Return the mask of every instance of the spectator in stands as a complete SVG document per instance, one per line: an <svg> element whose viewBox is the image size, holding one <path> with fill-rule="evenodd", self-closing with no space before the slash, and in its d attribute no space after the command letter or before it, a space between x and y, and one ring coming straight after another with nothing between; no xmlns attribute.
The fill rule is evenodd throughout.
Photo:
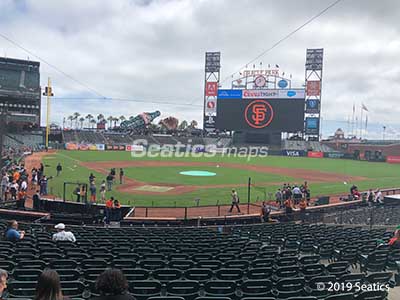
<svg viewBox="0 0 400 300"><path fill-rule="evenodd" d="M110 199L106 201L105 208L105 223L108 224L110 223L112 211L114 203L114 197L111 197Z"/></svg>
<svg viewBox="0 0 400 300"><path fill-rule="evenodd" d="M38 181L37 173L38 173L36 168L32 168L31 173L31 188L32 190L36 190L36 188Z"/></svg>
<svg viewBox="0 0 400 300"><path fill-rule="evenodd" d="M54 226L56 227L54 227L57 231L57 233L53 234L52 240L55 241L66 241L75 242L76 240L76 239L73 233L69 231L65 231L65 225L64 223L60 223Z"/></svg>
<svg viewBox="0 0 400 300"><path fill-rule="evenodd" d="M4 290L8 289L7 288L8 272L6 270L0 269L0 300L4 299L3 298Z"/></svg>
<svg viewBox="0 0 400 300"><path fill-rule="evenodd" d="M57 175L58 176L59 176L62 170L62 167L60 163L58 163L56 167Z"/></svg>
<svg viewBox="0 0 400 300"><path fill-rule="evenodd" d="M118 200L116 198L113 203L112 216L113 214L112 219L117 222L120 222L122 218L121 213L121 206Z"/></svg>
<svg viewBox="0 0 400 300"><path fill-rule="evenodd" d="M97 291L101 296L92 299L99 300L132 300L135 298L128 293L128 283L124 275L121 270L115 269L106 269L103 273L99 275L96 281L95 286Z"/></svg>
<svg viewBox="0 0 400 300"><path fill-rule="evenodd" d="M89 183L93 181L96 177L93 173L90 173L89 179Z"/></svg>
<svg viewBox="0 0 400 300"><path fill-rule="evenodd" d="M26 179L22 179L21 183L20 190L26 192L28 188L28 185Z"/></svg>
<svg viewBox="0 0 400 300"><path fill-rule="evenodd" d="M48 180L44 174L40 180L39 179L40 193L42 195L47 195L47 190Z"/></svg>
<svg viewBox="0 0 400 300"><path fill-rule="evenodd" d="M378 204L383 204L383 196L381 191L379 190L381 189L377 189L376 191L375 198L375 203Z"/></svg>
<svg viewBox="0 0 400 300"><path fill-rule="evenodd" d="M112 186L114 178L112 174L110 172L109 174L106 178L107 184L107 191L111 191L112 190Z"/></svg>
<svg viewBox="0 0 400 300"><path fill-rule="evenodd" d="M397 228L394 234L393 238L391 238L388 244L389 244L392 249L400 249L400 230L398 229Z"/></svg>
<svg viewBox="0 0 400 300"><path fill-rule="evenodd" d="M86 203L87 199L87 194L86 185L84 184L83 183L80 187L80 198L82 201L82 202Z"/></svg>
<svg viewBox="0 0 400 300"><path fill-rule="evenodd" d="M18 224L16 220L13 220L9 222L9 225L7 230L5 234L5 239L12 242L16 242L23 239L25 235L25 231L19 231L18 228Z"/></svg>
<svg viewBox="0 0 400 300"><path fill-rule="evenodd" d="M304 198L302 198L299 204L300 213L302 222L304 222L305 221L305 217L307 205L306 199Z"/></svg>
<svg viewBox="0 0 400 300"><path fill-rule="evenodd" d="M26 193L27 192L21 189L18 193L17 208L18 209L25 210Z"/></svg>
<svg viewBox="0 0 400 300"><path fill-rule="evenodd" d="M295 205L298 205L302 197L302 193L300 189L297 185L295 185L292 191L293 193L293 197Z"/></svg>
<svg viewBox="0 0 400 300"><path fill-rule="evenodd" d="M351 196L352 196L354 200L359 200L361 198L361 194L359 193L358 188L356 185L353 185L350 189Z"/></svg>
<svg viewBox="0 0 400 300"><path fill-rule="evenodd" d="M11 199L13 200L17 200L17 195L19 187L18 183L14 180L10 185L9 189L10 191Z"/></svg>
<svg viewBox="0 0 400 300"><path fill-rule="evenodd" d="M287 215L291 215L293 211L293 204L291 199L289 198L287 199L286 199L284 203L285 211Z"/></svg>
<svg viewBox="0 0 400 300"><path fill-rule="evenodd" d="M281 189L280 190L279 188L275 194L276 204L278 204L280 208L283 206L283 197Z"/></svg>
<svg viewBox="0 0 400 300"><path fill-rule="evenodd" d="M44 172L44 167L43 163L40 163L40 166L38 170L39 174L38 176L39 178L43 176Z"/></svg>
<svg viewBox="0 0 400 300"><path fill-rule="evenodd" d="M239 202L240 202L237 192L233 189L231 193L231 199L232 203L230 209L229 208L229 213L231 213L234 207L236 207L239 214L241 211L240 212Z"/></svg>
<svg viewBox="0 0 400 300"><path fill-rule="evenodd" d="M375 199L375 193L371 190L373 189L369 189L368 193L367 194L367 200L370 205L372 205Z"/></svg>
<svg viewBox="0 0 400 300"><path fill-rule="evenodd" d="M123 168L120 168L119 175L120 184L123 184L124 171Z"/></svg>
<svg viewBox="0 0 400 300"><path fill-rule="evenodd" d="M270 207L267 205L265 201L262 202L261 210L262 222L269 222L269 219L271 211Z"/></svg>
<svg viewBox="0 0 400 300"><path fill-rule="evenodd" d="M0 185L1 191L1 192L0 196L1 200L5 201L7 200L6 198L9 182L9 178L7 174L8 173L3 173L1 181L1 187Z"/></svg>
<svg viewBox="0 0 400 300"><path fill-rule="evenodd" d="M106 199L106 185L105 180L103 180L100 186L101 202L104 203L105 203Z"/></svg>
<svg viewBox="0 0 400 300"><path fill-rule="evenodd" d="M80 185L78 184L74 190L74 192L73 192L76 196L77 197L76 201L79 202L80 202L81 197L80 193L81 189Z"/></svg>
<svg viewBox="0 0 400 300"><path fill-rule="evenodd" d="M33 209L36 210L40 210L42 209L41 204L41 202L39 190L36 190L36 192L32 197L33 205Z"/></svg>
<svg viewBox="0 0 400 300"><path fill-rule="evenodd" d="M61 288L60 279L58 273L54 270L49 269L45 269L41 274L38 279L36 287L36 294L34 300L62 300L63 298Z"/></svg>
<svg viewBox="0 0 400 300"><path fill-rule="evenodd" d="M96 202L96 193L97 189L96 187L95 180L93 180L90 184L89 190L90 192L90 201L92 202Z"/></svg>

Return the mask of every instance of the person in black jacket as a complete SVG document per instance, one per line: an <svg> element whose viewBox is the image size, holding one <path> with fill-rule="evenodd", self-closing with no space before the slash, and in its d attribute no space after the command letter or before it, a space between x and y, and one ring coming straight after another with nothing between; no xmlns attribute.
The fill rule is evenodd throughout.
<svg viewBox="0 0 400 300"><path fill-rule="evenodd" d="M117 269L108 269L101 273L98 277L95 284L96 290L100 295L99 297L91 298L94 300L134 300L134 297L128 293L128 283L124 275L121 270Z"/></svg>

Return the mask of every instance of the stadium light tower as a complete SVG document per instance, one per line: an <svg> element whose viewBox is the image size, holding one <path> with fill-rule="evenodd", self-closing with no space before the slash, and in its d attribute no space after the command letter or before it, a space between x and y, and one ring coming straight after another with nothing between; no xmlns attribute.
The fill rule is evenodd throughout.
<svg viewBox="0 0 400 300"><path fill-rule="evenodd" d="M45 146L46 144L46 149L48 149L49 138L50 128L50 97L54 96L53 91L52 93L51 80L49 76L48 80L48 84L45 88L45 92L42 95L47 97L47 103L46 122L46 141Z"/></svg>

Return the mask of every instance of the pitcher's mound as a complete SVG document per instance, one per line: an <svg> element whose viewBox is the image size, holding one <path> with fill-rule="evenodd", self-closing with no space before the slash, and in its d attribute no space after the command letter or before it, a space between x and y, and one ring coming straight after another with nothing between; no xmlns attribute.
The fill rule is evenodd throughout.
<svg viewBox="0 0 400 300"><path fill-rule="evenodd" d="M137 187L132 190L138 191L153 192L160 192L160 193L169 191L173 189L175 187L164 186L146 185L142 185L144 186Z"/></svg>

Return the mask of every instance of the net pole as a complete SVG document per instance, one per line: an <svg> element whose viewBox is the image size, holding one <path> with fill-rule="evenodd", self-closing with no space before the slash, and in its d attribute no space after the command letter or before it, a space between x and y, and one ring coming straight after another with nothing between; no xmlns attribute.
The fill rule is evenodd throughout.
<svg viewBox="0 0 400 300"><path fill-rule="evenodd" d="M251 177L249 177L248 180L248 196L247 194L248 198L247 209L247 214L250 214L250 206L251 190Z"/></svg>

